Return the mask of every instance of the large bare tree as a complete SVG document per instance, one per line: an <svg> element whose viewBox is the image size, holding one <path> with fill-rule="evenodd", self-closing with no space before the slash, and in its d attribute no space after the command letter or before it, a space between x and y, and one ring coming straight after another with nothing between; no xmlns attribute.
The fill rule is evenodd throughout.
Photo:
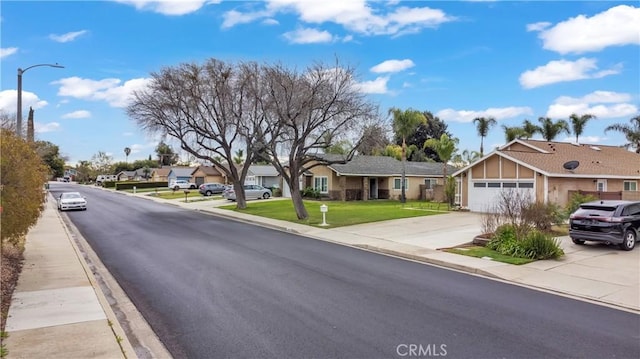
<svg viewBox="0 0 640 359"><path fill-rule="evenodd" d="M233 184L236 194L237 208L246 208L246 203L243 185L249 166L236 166L233 161L235 152L239 149L244 149L246 156L246 163L250 163L255 155L253 144L257 133L265 133L269 129L258 131L264 118L259 109L260 85L258 81L260 77L260 66L255 63L229 63L215 59L210 59L202 64L189 63L163 69L159 72L151 74L151 81L145 89L135 92L132 101L127 108L127 113L142 128L151 133L157 133L171 136L179 142L182 149L197 158L208 161L224 172Z"/></svg>
<svg viewBox="0 0 640 359"><path fill-rule="evenodd" d="M380 118L377 107L362 93L356 83L353 68L340 66L337 61L332 67L318 62L302 71L290 69L280 65L266 66L261 83L265 89L262 99L263 112L266 116L271 132L262 137L261 144L273 164L278 170L289 188L296 213L300 220L309 217L303 203L299 180L304 173L313 167L338 163L344 163L352 158L362 139L365 128L379 122ZM324 150L338 143L351 143L347 153L343 155L323 156Z"/></svg>

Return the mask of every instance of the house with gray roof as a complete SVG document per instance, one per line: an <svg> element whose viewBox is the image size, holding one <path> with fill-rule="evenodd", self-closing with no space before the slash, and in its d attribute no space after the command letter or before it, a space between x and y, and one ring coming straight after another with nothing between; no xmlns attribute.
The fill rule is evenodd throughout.
<svg viewBox="0 0 640 359"><path fill-rule="evenodd" d="M190 167L172 167L167 175L167 177L168 183L172 183L173 181L180 180L185 180L190 182L194 182L192 180L192 175L194 171L194 168Z"/></svg>
<svg viewBox="0 0 640 359"><path fill-rule="evenodd" d="M381 156L354 156L351 160L345 163L339 163L317 166L310 169L310 175L305 177L303 187L310 186L320 191L321 195L340 200L400 199L402 188L403 163L393 157ZM405 194L407 199L424 199L443 200L443 164L428 162L406 162L404 166L405 178ZM328 160L337 160L339 155L321 155ZM447 172L451 174L455 170L453 166L448 166Z"/></svg>

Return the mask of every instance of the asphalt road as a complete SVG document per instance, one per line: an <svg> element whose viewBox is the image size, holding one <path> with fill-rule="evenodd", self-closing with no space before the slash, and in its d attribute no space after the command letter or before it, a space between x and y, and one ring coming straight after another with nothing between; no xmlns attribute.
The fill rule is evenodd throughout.
<svg viewBox="0 0 640 359"><path fill-rule="evenodd" d="M458 272L381 255L238 222L147 200L74 185L56 184L51 188L54 193L64 188L83 191L89 202L88 211L68 212L68 215L175 358L413 358L422 357L487 358L640 358L640 316L634 314Z"/></svg>

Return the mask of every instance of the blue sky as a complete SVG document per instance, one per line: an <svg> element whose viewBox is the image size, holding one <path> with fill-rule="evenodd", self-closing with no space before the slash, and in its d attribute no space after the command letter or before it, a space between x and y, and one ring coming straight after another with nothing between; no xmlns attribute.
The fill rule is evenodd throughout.
<svg viewBox="0 0 640 359"><path fill-rule="evenodd" d="M143 159L154 153L158 139L146 136L124 112L129 93L144 86L151 72L185 62L201 62L210 57L231 61L246 60L281 62L301 69L315 61L332 62L336 57L357 69L362 88L385 114L392 107L432 111L447 123L450 132L460 139L459 149L479 150L480 140L471 121L478 116L493 116L499 121L485 140L485 150L504 144L504 133L499 125L520 125L525 118L537 122L538 117L566 118L572 113L591 113L598 117L588 123L580 142L621 146L625 138L614 132L604 133L604 127L614 123L626 123L640 112L640 8L637 2L594 1L590 2L447 1L275 0L262 2L242 1L161 1L127 0L119 1L1 1L1 72L0 110L14 117L16 110L17 69L44 63L60 63L65 69L42 67L29 69L23 76L24 123L30 105L35 109L36 138L56 143L72 165L102 150L118 160L125 160L124 147L133 148L128 160ZM557 140L572 140L564 135Z"/></svg>

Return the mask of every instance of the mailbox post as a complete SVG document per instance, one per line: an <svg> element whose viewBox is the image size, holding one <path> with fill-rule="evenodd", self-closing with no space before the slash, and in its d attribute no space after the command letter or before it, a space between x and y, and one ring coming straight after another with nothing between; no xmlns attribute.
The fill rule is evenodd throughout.
<svg viewBox="0 0 640 359"><path fill-rule="evenodd" d="M185 197L185 203L188 203L188 195L190 192L187 188L185 191L184 189Z"/></svg>
<svg viewBox="0 0 640 359"><path fill-rule="evenodd" d="M321 226L325 226L329 225L326 223L326 214L328 211L328 206L324 204L323 203L320 207L320 212L321 210L323 220L322 221Z"/></svg>

